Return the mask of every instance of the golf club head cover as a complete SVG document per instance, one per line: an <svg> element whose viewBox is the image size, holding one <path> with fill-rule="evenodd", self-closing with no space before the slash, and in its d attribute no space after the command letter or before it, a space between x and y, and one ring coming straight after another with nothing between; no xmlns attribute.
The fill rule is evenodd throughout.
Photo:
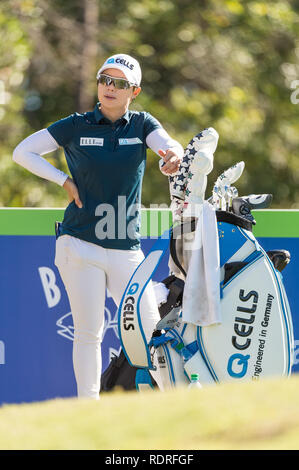
<svg viewBox="0 0 299 470"><path fill-rule="evenodd" d="M285 268L290 261L291 257L290 252L286 250L276 250L278 249L274 250L267 251L267 254L276 269L280 272Z"/></svg>
<svg viewBox="0 0 299 470"><path fill-rule="evenodd" d="M187 210L189 204L203 204L205 191L207 183L206 175L212 171L213 167L213 161L214 153L217 147L219 136L217 132L214 128L210 127L205 129L191 139L185 150L184 156L177 174L169 177L170 191L172 202L172 210L176 218L180 213L190 212Z"/></svg>

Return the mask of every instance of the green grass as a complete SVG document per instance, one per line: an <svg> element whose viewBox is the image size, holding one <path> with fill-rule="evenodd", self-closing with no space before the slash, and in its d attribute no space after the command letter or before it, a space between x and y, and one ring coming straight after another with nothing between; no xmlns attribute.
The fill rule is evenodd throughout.
<svg viewBox="0 0 299 470"><path fill-rule="evenodd" d="M213 449L279 449L290 450L299 449L299 406L298 401L299 377L295 375L288 380L267 380L257 383L226 384L204 388L200 390L177 389L162 393L157 391L140 393L119 391L103 395L100 401L69 399L60 399L31 404L13 405L5 405L0 408L0 448L10 450L32 449L37 450L55 449L60 450L84 449L129 450L147 449L151 450L190 449L194 450Z"/></svg>

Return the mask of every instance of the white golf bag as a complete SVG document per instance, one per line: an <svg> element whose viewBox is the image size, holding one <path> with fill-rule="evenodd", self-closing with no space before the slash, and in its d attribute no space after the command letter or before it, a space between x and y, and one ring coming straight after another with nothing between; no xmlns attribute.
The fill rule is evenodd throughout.
<svg viewBox="0 0 299 470"><path fill-rule="evenodd" d="M189 260L184 259L184 236L194 237L201 211L190 209L190 192L186 203L186 195L172 192L175 225L158 240L143 262L136 270L125 291L119 309L119 333L122 347L130 364L142 369L137 376L137 388L141 389L140 383L149 383L147 371L159 368L161 389L190 384L191 374L198 374L202 385L214 384L218 382L259 380L265 377L290 376L293 359L293 331L291 314L281 272L290 260L290 254L284 250L274 250L266 253L252 233L252 226L256 223L250 210L268 207L272 199L272 195L238 197L238 191L230 185L239 178L244 168L244 162L239 162L221 175L216 181L211 198L204 203L213 211L217 233L218 267L217 289L211 292L219 292L219 298L215 299L219 304L220 318L204 323L189 321L192 315L184 315L184 309L191 306L184 297L184 291L187 287ZM158 323L150 344L146 343L140 319L139 308L141 296L168 247L170 247L170 276L156 286L158 302L161 319ZM184 175L200 155L196 150L193 158L183 170ZM200 133L198 139L204 140L205 134ZM204 281L199 277L196 281L199 285ZM196 136L190 144L195 146ZM187 225L189 230L182 230ZM193 186L197 183L194 177Z"/></svg>

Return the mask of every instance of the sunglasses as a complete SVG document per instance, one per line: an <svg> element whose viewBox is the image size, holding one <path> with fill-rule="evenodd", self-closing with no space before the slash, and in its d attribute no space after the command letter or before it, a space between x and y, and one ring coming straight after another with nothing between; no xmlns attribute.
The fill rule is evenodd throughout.
<svg viewBox="0 0 299 470"><path fill-rule="evenodd" d="M125 79L119 78L110 77L110 76L103 74L99 74L97 77L97 82L103 85L107 85L108 86L112 83L116 89L128 89L133 86L137 86L135 84L131 83Z"/></svg>

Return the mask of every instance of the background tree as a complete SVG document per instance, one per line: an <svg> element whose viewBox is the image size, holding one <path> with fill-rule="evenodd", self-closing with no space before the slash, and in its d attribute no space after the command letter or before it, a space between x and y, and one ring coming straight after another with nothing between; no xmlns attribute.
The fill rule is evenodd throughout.
<svg viewBox="0 0 299 470"><path fill-rule="evenodd" d="M209 177L208 193L218 174L230 165L240 160L246 163L245 171L238 183L239 193L270 192L274 195L273 207L299 208L299 162L298 155L299 133L299 107L291 101L292 86L299 77L298 63L299 1L282 1L195 0L72 0L2 0L0 4L1 43L0 74L0 142L1 148L0 171L1 179L0 204L10 206L65 206L67 201L63 190L58 186L30 175L11 161L12 150L23 137L73 112L92 109L96 101L96 71L106 57L120 51L133 55L141 62L143 71L142 92L134 104L135 109L149 111L163 123L167 130L185 146L195 133L212 125L220 134L213 171ZM143 190L143 201L145 205L169 202L167 179L158 170L157 157L149 151ZM49 158L57 167L67 171L63 152L59 150Z"/></svg>

